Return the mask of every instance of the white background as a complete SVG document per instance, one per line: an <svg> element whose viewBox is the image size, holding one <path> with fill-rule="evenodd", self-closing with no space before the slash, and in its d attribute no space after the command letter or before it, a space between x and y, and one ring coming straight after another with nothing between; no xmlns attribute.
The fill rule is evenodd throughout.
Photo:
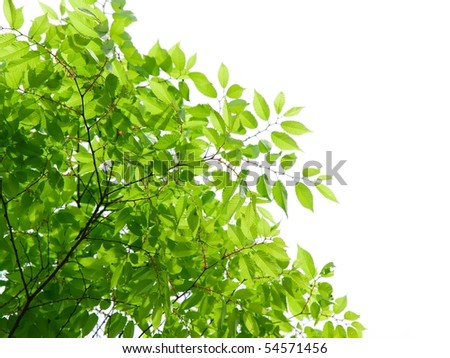
<svg viewBox="0 0 450 358"><path fill-rule="evenodd" d="M250 101L254 87L271 101L280 90L285 92L288 106L306 106L298 119L315 132L300 138L300 161L313 160L324 161L325 151L331 150L336 160L348 160L341 172L348 186L332 185L341 204L335 204L317 196L314 214L302 209L292 192L289 204L289 218L283 220L283 236L292 248L298 243L312 253L319 267L331 260L337 265L336 276L332 280L337 296L348 294L350 308L362 315L361 321L368 329L365 336L371 339L394 338L405 345L406 353L416 351L411 344L416 338L427 339L432 350L434 344L447 335L448 305L448 245L449 233L448 206L450 194L447 182L449 177L450 63L449 41L450 25L448 18L450 4L446 1L385 1L342 1L232 0L224 1L190 0L143 1L129 0L127 7L137 15L139 21L129 29L140 50L145 53L158 38L166 49L179 41L187 55L197 53L198 60L195 68L214 80L221 61L229 67L232 83L238 83L247 88L246 95ZM31 7L32 1L17 2Z"/></svg>

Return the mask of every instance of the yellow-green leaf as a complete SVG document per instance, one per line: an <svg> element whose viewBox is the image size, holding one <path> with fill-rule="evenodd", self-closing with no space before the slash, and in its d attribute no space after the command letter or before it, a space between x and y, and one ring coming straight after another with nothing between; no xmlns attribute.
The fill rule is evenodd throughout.
<svg viewBox="0 0 450 358"><path fill-rule="evenodd" d="M226 95L227 97L236 99L240 98L244 90L244 88L237 84L234 84L228 88Z"/></svg>
<svg viewBox="0 0 450 358"><path fill-rule="evenodd" d="M301 111L304 108L302 107L293 107L284 113L284 117L288 117L298 115Z"/></svg>
<svg viewBox="0 0 450 358"><path fill-rule="evenodd" d="M260 118L264 120L268 120L270 116L270 110L264 97L255 90L254 92L253 105L254 108L256 113Z"/></svg>
<svg viewBox="0 0 450 358"><path fill-rule="evenodd" d="M316 275L316 268L312 257L309 252L305 250L299 246L297 246L298 251L297 252L297 257L295 261L294 262L294 267L299 268L303 271L308 278L309 279L313 279Z"/></svg>
<svg viewBox="0 0 450 358"><path fill-rule="evenodd" d="M310 190L304 183L299 182L295 184L295 189L296 195L301 205L306 208L312 211L314 211L313 204L313 196Z"/></svg>
<svg viewBox="0 0 450 358"><path fill-rule="evenodd" d="M283 209L287 216L287 192L285 187L283 183L279 180L278 181L274 183L273 190L272 190L275 202L277 203L279 207Z"/></svg>
<svg viewBox="0 0 450 358"><path fill-rule="evenodd" d="M271 133L271 137L274 144L279 148L283 150L300 150L300 149L295 140L291 137L285 133L275 131Z"/></svg>
<svg viewBox="0 0 450 358"><path fill-rule="evenodd" d="M323 184L317 184L316 187L321 194L326 198L332 201L337 202L339 202L338 201L332 190L327 186Z"/></svg>
<svg viewBox="0 0 450 358"><path fill-rule="evenodd" d="M280 114L284 106L285 102L285 96L283 92L280 92L276 97L274 101L274 106L276 114Z"/></svg>
<svg viewBox="0 0 450 358"><path fill-rule="evenodd" d="M302 123L294 121L285 121L281 123L281 127L288 133L294 135L301 135L310 132L310 130L305 126Z"/></svg>
<svg viewBox="0 0 450 358"><path fill-rule="evenodd" d="M190 79L194 82L194 84L199 91L200 92L206 96L210 97L211 98L216 98L217 96L217 92L211 83L203 73L197 72L191 72L189 75Z"/></svg>
<svg viewBox="0 0 450 358"><path fill-rule="evenodd" d="M229 79L229 72L227 67L222 63L219 68L218 77L220 85L224 88L227 86Z"/></svg>

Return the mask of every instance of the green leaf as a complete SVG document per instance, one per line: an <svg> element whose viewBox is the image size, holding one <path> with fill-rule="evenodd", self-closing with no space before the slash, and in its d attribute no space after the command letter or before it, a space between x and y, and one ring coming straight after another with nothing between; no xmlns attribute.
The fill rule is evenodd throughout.
<svg viewBox="0 0 450 358"><path fill-rule="evenodd" d="M149 85L152 91L157 98L163 102L167 104L171 104L174 100L170 93L169 92L166 84L161 83L154 81L149 81Z"/></svg>
<svg viewBox="0 0 450 358"><path fill-rule="evenodd" d="M121 11L125 5L126 4L126 0L112 0L111 3L112 6L114 11L117 12Z"/></svg>
<svg viewBox="0 0 450 358"><path fill-rule="evenodd" d="M287 192L285 187L283 183L279 180L277 181L276 181L273 187L273 194L275 202L277 203L279 207L283 209L287 216Z"/></svg>
<svg viewBox="0 0 450 358"><path fill-rule="evenodd" d="M24 57L29 51L29 46L27 42L22 41L18 41L10 44L5 48L0 49L0 60L8 60L10 61Z"/></svg>
<svg viewBox="0 0 450 358"><path fill-rule="evenodd" d="M248 312L244 312L243 318L245 326L248 330L254 337L258 337L259 335L259 325L258 323L252 314Z"/></svg>
<svg viewBox="0 0 450 358"><path fill-rule="evenodd" d="M354 312L350 311L346 311L344 314L344 319L352 321L356 320L360 318L360 315L359 315Z"/></svg>
<svg viewBox="0 0 450 358"><path fill-rule="evenodd" d="M39 36L44 33L47 32L50 26L47 16L48 15L43 15L34 19L30 28L29 32L29 36L32 38Z"/></svg>
<svg viewBox="0 0 450 358"><path fill-rule="evenodd" d="M321 194L326 198L332 201L337 202L339 202L338 201L333 192L329 187L323 184L317 184L316 187Z"/></svg>
<svg viewBox="0 0 450 358"><path fill-rule="evenodd" d="M258 124L257 120L253 114L251 112L247 111L242 111L238 116L238 118L241 124L245 127L250 129L254 129L257 128Z"/></svg>
<svg viewBox="0 0 450 358"><path fill-rule="evenodd" d="M294 262L294 267L299 268L303 271L308 278L309 279L314 279L316 275L316 270L313 259L309 252L297 245L297 257L295 261Z"/></svg>
<svg viewBox="0 0 450 358"><path fill-rule="evenodd" d="M109 318L106 328L107 326L107 333L109 338L113 338L117 336L124 328L127 321L126 317L119 313L115 313Z"/></svg>
<svg viewBox="0 0 450 358"><path fill-rule="evenodd" d="M260 153L259 146L257 145L249 145L244 148L243 147L242 154L246 157L252 159L257 159Z"/></svg>
<svg viewBox="0 0 450 358"><path fill-rule="evenodd" d="M111 100L115 98L119 80L118 80L117 76L114 75L110 73L111 74L108 74L105 80L105 86L108 93L109 97Z"/></svg>
<svg viewBox="0 0 450 358"><path fill-rule="evenodd" d="M320 174L320 169L315 167L308 167L303 169L302 174L305 177L309 177L314 176Z"/></svg>
<svg viewBox="0 0 450 358"><path fill-rule="evenodd" d="M10 44L14 42L16 40L16 36L14 34L8 33L6 34L0 34L0 48L2 48L2 49L6 47ZM1 51L0 53L1 55Z"/></svg>
<svg viewBox="0 0 450 358"><path fill-rule="evenodd" d="M263 139L258 142L259 150L260 148L261 153L269 153L272 148L272 144L268 141Z"/></svg>
<svg viewBox="0 0 450 358"><path fill-rule="evenodd" d="M133 321L129 321L126 325L124 330L123 333L123 338L132 338L134 337L134 333L135 325Z"/></svg>
<svg viewBox="0 0 450 358"><path fill-rule="evenodd" d="M3 0L3 9L4 15L6 19L10 26L11 27L17 30L21 28L24 22L23 12L23 8L15 8L14 4L12 0Z"/></svg>
<svg viewBox="0 0 450 358"><path fill-rule="evenodd" d="M244 90L244 88L237 84L232 84L227 91L226 95L227 97L237 99L241 97Z"/></svg>
<svg viewBox="0 0 450 358"><path fill-rule="evenodd" d="M166 135L161 137L158 141L154 146L157 149L169 149L175 147L176 144L179 139L179 135L175 134L168 134Z"/></svg>
<svg viewBox="0 0 450 358"><path fill-rule="evenodd" d="M313 196L310 190L304 183L299 182L295 184L295 189L296 195L301 205L306 208L312 211L314 211L313 204Z"/></svg>
<svg viewBox="0 0 450 358"><path fill-rule="evenodd" d="M355 328L359 333L360 336L362 336L362 332L366 329L361 323L357 321L353 321L351 324L351 326Z"/></svg>
<svg viewBox="0 0 450 358"><path fill-rule="evenodd" d="M210 97L211 98L215 98L217 97L217 93L215 89L211 83L203 73L197 72L193 72L189 73L189 75L190 79L194 82L194 84L199 91L200 92L206 96Z"/></svg>
<svg viewBox="0 0 450 358"><path fill-rule="evenodd" d="M286 117L294 116L299 114L303 108L304 107L294 107L285 112L283 116Z"/></svg>
<svg viewBox="0 0 450 358"><path fill-rule="evenodd" d="M332 277L334 273L334 270L335 266L333 262L329 262L321 269L320 274L321 277Z"/></svg>
<svg viewBox="0 0 450 358"><path fill-rule="evenodd" d="M347 298L346 296L342 296L344 297L337 298L334 305L333 306L333 312L336 314L338 314L345 310L345 309L347 306Z"/></svg>
<svg viewBox="0 0 450 358"><path fill-rule="evenodd" d="M59 18L56 12L49 6L43 3L39 2L40 7L41 7L45 14L49 16L50 18L54 20L58 20Z"/></svg>
<svg viewBox="0 0 450 358"><path fill-rule="evenodd" d="M222 63L219 68L218 76L219 82L222 87L222 88L226 88L227 84L228 86L229 76L229 72L227 67Z"/></svg>
<svg viewBox="0 0 450 358"><path fill-rule="evenodd" d="M332 322L330 321L329 321L325 323L323 327L323 338L333 338L334 336L334 327Z"/></svg>
<svg viewBox="0 0 450 358"><path fill-rule="evenodd" d="M267 176L264 174L260 176L259 177L256 183L256 188L258 191L259 195L260 195L264 198L266 198L270 200L269 189L269 187L267 183Z"/></svg>
<svg viewBox="0 0 450 358"><path fill-rule="evenodd" d="M295 165L297 158L295 154L293 153L285 155L281 158L281 159L280 163L282 168L285 170L287 170L291 168Z"/></svg>
<svg viewBox="0 0 450 358"><path fill-rule="evenodd" d="M280 92L276 97L274 101L274 105L276 114L280 114L284 106L285 102L285 96L283 92Z"/></svg>
<svg viewBox="0 0 450 358"><path fill-rule="evenodd" d="M171 55L172 61L177 69L180 70L180 71L184 69L186 62L186 58L184 53L180 48L179 43L172 48L169 52Z"/></svg>
<svg viewBox="0 0 450 358"><path fill-rule="evenodd" d="M316 320L319 318L320 310L320 305L318 303L314 302L311 305L310 309L312 317Z"/></svg>
<svg viewBox="0 0 450 358"><path fill-rule="evenodd" d="M271 133L271 137L274 144L279 148L283 150L300 150L300 149L294 139L285 133L275 131Z"/></svg>
<svg viewBox="0 0 450 358"><path fill-rule="evenodd" d="M197 58L195 53L194 55L193 55L187 60L186 69L189 70L195 65Z"/></svg>
<svg viewBox="0 0 450 358"><path fill-rule="evenodd" d="M95 314L90 314L88 319L84 325L82 327L83 337L87 336L88 334L92 332L92 331L95 327L98 321L98 316Z"/></svg>
<svg viewBox="0 0 450 358"><path fill-rule="evenodd" d="M70 21L68 23L75 28L75 29L79 34L88 38L97 38L98 36L94 29L96 23L92 19L85 14L80 11L69 12L69 17Z"/></svg>
<svg viewBox="0 0 450 358"><path fill-rule="evenodd" d="M334 336L337 338L347 338L346 330L345 329L342 325L339 325L335 327L335 332Z"/></svg>
<svg viewBox="0 0 450 358"><path fill-rule="evenodd" d="M254 261L258 267L262 272L264 276L277 277L279 276L281 270L274 264L273 260L269 260L270 256L266 253L261 251L257 251L252 257Z"/></svg>
<svg viewBox="0 0 450 358"><path fill-rule="evenodd" d="M347 328L347 334L348 338L360 338L360 335L359 335L357 330L354 328L350 326L348 327Z"/></svg>
<svg viewBox="0 0 450 358"><path fill-rule="evenodd" d="M164 312L162 307L158 307L154 309L152 313L152 323L153 327L158 328L161 322L162 316L162 315Z"/></svg>
<svg viewBox="0 0 450 358"><path fill-rule="evenodd" d="M269 119L270 115L270 110L268 105L263 96L256 91L254 91L253 106L257 115L262 119L267 121Z"/></svg>
<svg viewBox="0 0 450 358"><path fill-rule="evenodd" d="M301 135L310 132L310 130L305 127L302 123L294 121L285 121L281 123L281 127L288 133L294 135Z"/></svg>
<svg viewBox="0 0 450 358"><path fill-rule="evenodd" d="M221 115L217 112L216 111L212 111L210 117L211 122L216 130L219 132L217 133L224 134L226 131L226 126L224 120Z"/></svg>

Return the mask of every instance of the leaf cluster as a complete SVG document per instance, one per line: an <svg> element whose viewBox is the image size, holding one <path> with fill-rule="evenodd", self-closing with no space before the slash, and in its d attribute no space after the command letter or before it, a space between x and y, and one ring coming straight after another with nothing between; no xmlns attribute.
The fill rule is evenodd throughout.
<svg viewBox="0 0 450 358"><path fill-rule="evenodd" d="M285 97L281 92L271 106L257 90L250 103L243 97L244 87L229 81L229 71L225 65L219 66L217 86L204 74L194 70L196 55L186 56L178 44L166 50L157 42L147 54L140 54L125 28L137 19L125 6L125 0L111 0L111 17L92 0L70 0L67 6L63 0L58 11L42 5L44 14L34 19L28 32L22 32L23 13L11 0L3 0L3 10L11 28L2 28L0 38L1 187L0 254L0 337L73 337L96 336L119 337L271 337L294 336L319 337L360 337L364 328L357 320L359 316L346 310L347 298L334 298L332 286L325 280L333 274L334 265L330 263L318 270L310 254L299 246L296 261L289 260L284 242L279 236L279 226L266 205L274 202L287 213L287 190L281 178L294 165L299 147L294 137L310 132L304 124L289 118L297 115L302 108L296 107L284 111ZM294 189L302 206L313 210L313 195L309 187L299 181ZM274 182L269 181L263 162L280 164L283 170ZM204 103L191 103L191 90L208 97ZM328 198L336 200L329 188L319 183L315 187ZM302 173L306 177L320 175L315 171Z"/></svg>

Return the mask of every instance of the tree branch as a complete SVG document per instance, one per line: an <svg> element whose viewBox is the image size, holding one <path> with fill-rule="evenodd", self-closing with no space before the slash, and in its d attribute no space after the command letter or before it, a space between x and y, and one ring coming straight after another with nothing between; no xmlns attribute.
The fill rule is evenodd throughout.
<svg viewBox="0 0 450 358"><path fill-rule="evenodd" d="M8 229L10 241L13 248L15 258L18 269L19 269L21 280L23 284L27 299L27 301L30 297L30 294L28 288L24 275L20 260L19 255L15 241L13 229L9 218L8 213L7 203L3 195L2 188L2 181L0 178L0 195L4 213L3 214L4 217L6 221Z"/></svg>

